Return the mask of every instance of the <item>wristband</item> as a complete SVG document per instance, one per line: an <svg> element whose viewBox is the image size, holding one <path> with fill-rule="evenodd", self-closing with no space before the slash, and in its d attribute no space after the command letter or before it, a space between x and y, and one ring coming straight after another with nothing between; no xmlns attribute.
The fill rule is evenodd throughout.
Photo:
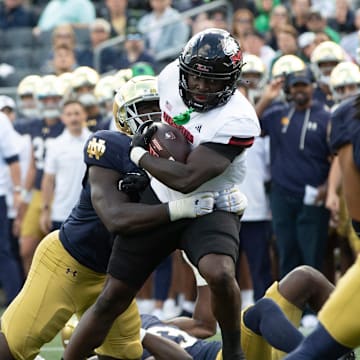
<svg viewBox="0 0 360 360"><path fill-rule="evenodd" d="M23 202L27 204L31 202L32 196L32 191L29 191L25 189L23 189L22 188L21 195Z"/></svg>
<svg viewBox="0 0 360 360"><path fill-rule="evenodd" d="M139 146L135 146L135 147L131 149L130 154L130 159L138 166L141 159L148 151Z"/></svg>
<svg viewBox="0 0 360 360"><path fill-rule="evenodd" d="M187 218L192 218L196 217L195 210L193 210L193 205L190 210L189 207L189 201L191 201L191 198L182 198L184 199L180 199L168 202L168 206L170 221L176 221L180 219Z"/></svg>
<svg viewBox="0 0 360 360"><path fill-rule="evenodd" d="M15 185L13 188L13 192L21 193L23 189L22 189L21 185Z"/></svg>
<svg viewBox="0 0 360 360"><path fill-rule="evenodd" d="M143 328L140 328L140 341L142 342L144 338L147 333L147 330Z"/></svg>

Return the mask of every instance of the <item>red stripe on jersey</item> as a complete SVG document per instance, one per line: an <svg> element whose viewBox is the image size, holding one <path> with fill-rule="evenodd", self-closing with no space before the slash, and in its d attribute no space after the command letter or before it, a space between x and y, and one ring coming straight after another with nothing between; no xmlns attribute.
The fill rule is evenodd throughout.
<svg viewBox="0 0 360 360"><path fill-rule="evenodd" d="M231 137L229 141L229 143L230 145L246 147L250 147L253 145L254 141L254 137L247 138L243 138Z"/></svg>
<svg viewBox="0 0 360 360"><path fill-rule="evenodd" d="M163 120L169 124L170 125L180 130L180 131L189 142L192 143L194 142L194 138L192 134L184 127L180 125L175 124L172 117L168 114L165 112L163 112Z"/></svg>

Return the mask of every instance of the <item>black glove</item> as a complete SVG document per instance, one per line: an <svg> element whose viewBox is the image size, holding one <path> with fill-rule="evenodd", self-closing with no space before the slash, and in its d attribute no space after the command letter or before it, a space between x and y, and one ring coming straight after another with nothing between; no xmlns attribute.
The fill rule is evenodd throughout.
<svg viewBox="0 0 360 360"><path fill-rule="evenodd" d="M152 120L149 120L140 125L140 126L137 130L137 131L133 136L131 143L131 148L136 147L141 147L145 149L145 150L149 150L149 144L151 140L151 139L157 130L156 126Z"/></svg>
<svg viewBox="0 0 360 360"><path fill-rule="evenodd" d="M150 180L148 176L145 171L139 169L137 172L132 172L126 173L123 179L119 180L118 187L119 190L124 192L129 195L133 195L142 191L149 185Z"/></svg>

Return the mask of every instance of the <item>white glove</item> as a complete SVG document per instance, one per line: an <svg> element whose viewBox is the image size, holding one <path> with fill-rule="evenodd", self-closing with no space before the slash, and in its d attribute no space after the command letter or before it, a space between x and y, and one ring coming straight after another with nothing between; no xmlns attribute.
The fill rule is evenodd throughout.
<svg viewBox="0 0 360 360"><path fill-rule="evenodd" d="M194 218L208 214L212 212L214 208L215 202L215 197L219 194L214 192L202 192L180 199L168 202L170 221L176 221L185 218Z"/></svg>
<svg viewBox="0 0 360 360"><path fill-rule="evenodd" d="M215 203L216 201L216 209L233 213L235 213L238 215L242 215L248 204L247 197L235 186L231 187L231 188L221 191L216 198Z"/></svg>

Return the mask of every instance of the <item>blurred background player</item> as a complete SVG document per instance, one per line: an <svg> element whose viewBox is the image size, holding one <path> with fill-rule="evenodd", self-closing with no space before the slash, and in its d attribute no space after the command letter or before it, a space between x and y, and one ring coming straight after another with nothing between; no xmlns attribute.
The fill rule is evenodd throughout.
<svg viewBox="0 0 360 360"><path fill-rule="evenodd" d="M17 124L21 124L25 122L39 118L38 103L36 98L36 94L37 84L41 78L39 75L29 75L22 79L19 84L17 88L17 109L19 116L16 122Z"/></svg>
<svg viewBox="0 0 360 360"><path fill-rule="evenodd" d="M311 67L317 82L317 86L315 90L314 97L320 101L327 104L330 108L334 103L332 99L331 88L330 90L329 84L330 76L331 72L336 65L345 60L345 52L339 45L334 42L330 41L325 41L316 46L311 55Z"/></svg>
<svg viewBox="0 0 360 360"><path fill-rule="evenodd" d="M22 204L18 214L18 220L21 224L20 250L25 273L29 270L33 254L39 242L45 236L40 227L40 216L42 207L41 188L41 184L48 139L54 138L58 136L62 133L64 126L60 119L61 109L64 92L64 87L61 81L54 75L48 75L41 78L37 85L36 92L36 96L41 120L35 120L27 125L25 132L31 135L32 143L32 158L26 178L22 200Z"/></svg>
<svg viewBox="0 0 360 360"><path fill-rule="evenodd" d="M61 135L48 142L44 165L44 172L41 185L42 205L40 221L41 228L45 235L54 229L59 229L62 223L68 216L78 200L81 190L81 185L85 169L82 153L84 145L91 133L86 126L86 111L82 104L77 100L66 100L62 107L61 120L65 127Z"/></svg>
<svg viewBox="0 0 360 360"><path fill-rule="evenodd" d="M107 119L105 119L101 113L97 98L94 93L95 86L96 86L99 80L99 74L93 69L89 67L85 66L81 66L73 71L72 85L72 91L74 95L78 98L85 108L87 113L87 120L86 125L91 132L92 132L106 128L106 125L108 125Z"/></svg>

